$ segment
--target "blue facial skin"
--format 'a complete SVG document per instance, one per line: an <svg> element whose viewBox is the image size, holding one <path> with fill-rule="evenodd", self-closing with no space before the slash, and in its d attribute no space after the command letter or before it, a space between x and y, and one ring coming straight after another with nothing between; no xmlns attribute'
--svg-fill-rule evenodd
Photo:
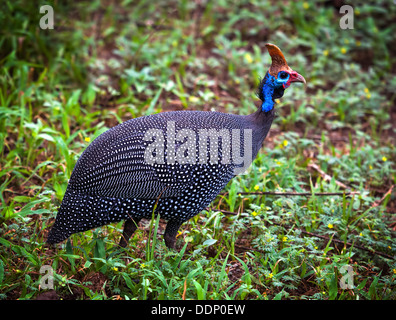
<svg viewBox="0 0 396 320"><path fill-rule="evenodd" d="M268 71L264 79L264 84L262 87L262 97L263 95L262 111L267 112L271 111L274 106L274 91L277 89L286 89L289 85L287 83L290 77L290 74L284 71L280 71L277 76L277 78L271 75L270 75Z"/></svg>

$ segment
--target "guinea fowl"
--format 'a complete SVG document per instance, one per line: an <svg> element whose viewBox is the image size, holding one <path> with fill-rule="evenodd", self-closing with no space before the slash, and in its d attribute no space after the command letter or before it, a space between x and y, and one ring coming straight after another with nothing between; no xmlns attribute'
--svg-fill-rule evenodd
<svg viewBox="0 0 396 320"><path fill-rule="evenodd" d="M304 77L294 71L288 66L284 56L278 47L272 44L265 44L273 61L264 78L260 82L257 95L262 102L257 111L247 116L203 111L172 111L131 119L108 130L95 139L82 154L75 166L54 224L46 241L51 244L62 242L74 233L81 232L125 219L124 231L119 244L124 248L142 218L151 218L153 211L167 221L164 237L167 247L174 248L178 229L185 222L206 208L233 177L248 167L256 156L270 128L274 118L274 100L283 96L285 90L293 82L305 82Z"/></svg>

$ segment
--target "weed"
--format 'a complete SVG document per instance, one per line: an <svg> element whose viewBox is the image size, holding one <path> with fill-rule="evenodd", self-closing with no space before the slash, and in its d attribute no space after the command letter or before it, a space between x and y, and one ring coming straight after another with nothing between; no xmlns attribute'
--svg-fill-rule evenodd
<svg viewBox="0 0 396 320"><path fill-rule="evenodd" d="M355 25L353 30L340 30L338 10L329 1L279 2L243 0L235 1L159 3L146 1L54 3L55 30L40 30L37 2L9 1L1 12L0 95L0 299L34 299L43 293L41 267L45 265L52 267L54 290L61 299L315 299L321 300L395 299L396 269L394 258L396 252L394 211L396 175L394 137L396 85L395 76L396 6L384 0L354 5ZM276 103L277 116L263 148L247 173L232 180L209 208L183 225L177 239L177 251L167 250L162 240L163 224L159 216L140 226L125 249L116 246L121 234L121 222L73 236L57 249L46 247L45 239L64 194L73 168L83 149L96 137L110 127L134 117L176 109L214 110L242 114L254 112L255 88L269 65L265 42L276 43L284 51L290 65L307 78L307 89L294 88ZM346 270L350 270L353 286L342 286ZM288 192L293 195L280 196L271 192ZM307 192L312 196L293 194ZM322 195L328 191L337 195Z"/></svg>

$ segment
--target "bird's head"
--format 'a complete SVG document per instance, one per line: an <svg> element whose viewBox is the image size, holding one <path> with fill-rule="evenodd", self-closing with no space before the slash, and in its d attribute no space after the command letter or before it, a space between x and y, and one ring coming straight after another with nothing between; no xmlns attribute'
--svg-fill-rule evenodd
<svg viewBox="0 0 396 320"><path fill-rule="evenodd" d="M279 48L276 45L267 43L266 46L272 59L272 63L268 71L265 76L260 82L258 93L259 98L262 100L262 111L267 112L273 109L275 99L282 97L285 89L289 87L292 82L301 82L306 84L304 77L289 67L283 54Z"/></svg>

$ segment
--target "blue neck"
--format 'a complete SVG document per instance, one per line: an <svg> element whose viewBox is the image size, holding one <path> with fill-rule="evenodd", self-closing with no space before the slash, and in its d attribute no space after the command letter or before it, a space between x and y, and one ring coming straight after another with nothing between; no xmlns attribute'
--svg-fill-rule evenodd
<svg viewBox="0 0 396 320"><path fill-rule="evenodd" d="M264 99L261 107L262 109L262 111L267 112L273 109L274 105L273 95L274 91L274 89L273 87L266 84L264 84L263 89L263 99Z"/></svg>
<svg viewBox="0 0 396 320"><path fill-rule="evenodd" d="M262 104L261 108L263 112L267 112L271 111L274 107L274 100L283 96L284 91L283 82L270 75L268 71L265 76L262 80L259 87L258 96L262 100Z"/></svg>

